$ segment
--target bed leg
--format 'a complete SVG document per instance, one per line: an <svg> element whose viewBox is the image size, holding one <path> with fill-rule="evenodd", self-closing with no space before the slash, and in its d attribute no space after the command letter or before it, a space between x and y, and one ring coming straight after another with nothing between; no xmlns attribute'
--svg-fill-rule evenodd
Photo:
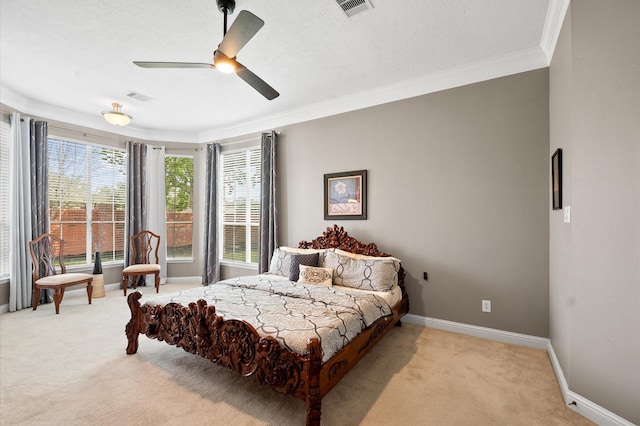
<svg viewBox="0 0 640 426"><path fill-rule="evenodd" d="M322 367L322 351L319 339L310 339L307 344L309 360L307 374L309 385L306 400L307 408L306 426L320 426L321 408L320 375Z"/></svg>
<svg viewBox="0 0 640 426"><path fill-rule="evenodd" d="M125 330L128 340L128 345L126 351L127 354L136 354L138 347L138 337L141 331L140 325L142 321L142 309L139 300L143 295L137 291L130 294L127 299L127 302L131 311L131 318L128 324L126 325Z"/></svg>

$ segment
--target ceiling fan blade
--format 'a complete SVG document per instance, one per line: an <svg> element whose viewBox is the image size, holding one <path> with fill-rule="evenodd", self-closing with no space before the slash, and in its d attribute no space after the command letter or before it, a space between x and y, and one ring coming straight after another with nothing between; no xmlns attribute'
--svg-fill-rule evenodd
<svg viewBox="0 0 640 426"><path fill-rule="evenodd" d="M238 15L232 25L226 33L218 49L230 58L234 58L237 54L256 33L261 29L265 22L250 12L243 10Z"/></svg>
<svg viewBox="0 0 640 426"><path fill-rule="evenodd" d="M237 62L237 67L236 72L238 76L260 93L268 100L272 100L279 96L279 93L259 77L241 64Z"/></svg>
<svg viewBox="0 0 640 426"><path fill-rule="evenodd" d="M137 61L133 61L134 64L140 67L147 68L215 68L213 64L201 63L172 62L153 62Z"/></svg>

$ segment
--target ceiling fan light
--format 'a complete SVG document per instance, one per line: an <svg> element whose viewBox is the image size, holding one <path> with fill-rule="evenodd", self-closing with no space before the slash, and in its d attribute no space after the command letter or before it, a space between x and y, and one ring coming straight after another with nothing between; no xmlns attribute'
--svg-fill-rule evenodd
<svg viewBox="0 0 640 426"><path fill-rule="evenodd" d="M106 121L111 124L117 126L124 126L128 125L132 118L130 115L125 114L120 111L121 105L118 103L112 103L113 111L103 111L102 113Z"/></svg>
<svg viewBox="0 0 640 426"><path fill-rule="evenodd" d="M214 51L214 64L217 70L224 73L231 73L235 72L237 68L235 60L228 57L219 51Z"/></svg>
<svg viewBox="0 0 640 426"><path fill-rule="evenodd" d="M235 70L235 66L232 64L228 62L224 61L225 62L218 61L216 64L216 69L224 73L233 73Z"/></svg>

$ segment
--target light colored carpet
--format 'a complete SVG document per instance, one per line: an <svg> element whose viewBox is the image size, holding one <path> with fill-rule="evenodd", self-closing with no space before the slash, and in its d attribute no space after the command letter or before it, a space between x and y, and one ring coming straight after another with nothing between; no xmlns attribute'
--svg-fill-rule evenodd
<svg viewBox="0 0 640 426"><path fill-rule="evenodd" d="M175 347L141 336L138 354L127 355L124 328L130 316L126 301L120 291L112 291L88 305L85 296L65 295L59 315L55 315L53 304L41 305L37 311L25 310L0 316L0 424L5 425L169 425L175 424L240 425L304 425L306 408L304 402L278 393L265 386ZM330 425L579 425L592 423L565 406L546 352L405 324L400 328L395 328L323 399L322 424ZM169 284L161 287L162 294L175 291L188 285ZM153 293L153 287L142 287L143 294Z"/></svg>

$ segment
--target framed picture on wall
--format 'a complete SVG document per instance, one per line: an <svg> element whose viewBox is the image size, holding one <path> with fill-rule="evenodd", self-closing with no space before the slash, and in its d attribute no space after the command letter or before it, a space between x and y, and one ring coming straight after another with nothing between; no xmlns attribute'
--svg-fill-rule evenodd
<svg viewBox="0 0 640 426"><path fill-rule="evenodd" d="M552 209L557 210L562 209L562 149L558 148L552 156Z"/></svg>
<svg viewBox="0 0 640 426"><path fill-rule="evenodd" d="M366 219L367 170L356 171L327 174L324 175L324 220L340 219L355 220L362 220Z"/></svg>

